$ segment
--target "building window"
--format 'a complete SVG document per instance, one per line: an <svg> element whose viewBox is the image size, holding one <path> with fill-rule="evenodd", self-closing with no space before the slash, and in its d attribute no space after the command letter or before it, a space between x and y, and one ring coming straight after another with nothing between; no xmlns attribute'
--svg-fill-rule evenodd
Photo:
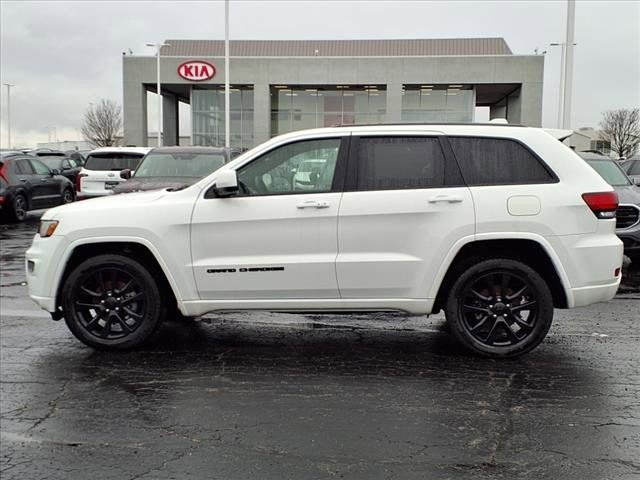
<svg viewBox="0 0 640 480"><path fill-rule="evenodd" d="M298 130L344 124L379 123L384 122L386 111L386 87L379 85L341 85L320 87L316 86L296 86L274 85L271 89L271 132L272 136Z"/></svg>
<svg viewBox="0 0 640 480"><path fill-rule="evenodd" d="M607 156L610 154L611 150L611 146L609 141L603 140L591 140L591 150L596 150Z"/></svg>
<svg viewBox="0 0 640 480"><path fill-rule="evenodd" d="M401 118L402 122L438 122L461 123L473 122L474 94L472 87L467 85L404 85L402 93L402 111Z"/></svg>
<svg viewBox="0 0 640 480"><path fill-rule="evenodd" d="M191 102L192 118L192 133L194 145L209 146L225 146L225 119L224 86L215 86L211 89L193 89ZM230 146L237 148L249 148L254 145L253 134L253 86L231 86L230 91Z"/></svg>

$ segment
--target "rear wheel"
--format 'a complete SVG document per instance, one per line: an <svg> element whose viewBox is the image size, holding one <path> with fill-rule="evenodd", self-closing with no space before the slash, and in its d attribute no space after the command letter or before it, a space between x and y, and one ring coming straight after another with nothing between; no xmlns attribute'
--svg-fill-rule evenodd
<svg viewBox="0 0 640 480"><path fill-rule="evenodd" d="M540 275L530 267L520 262L509 259L494 259L480 262L468 268L454 283L447 299L446 308L446 317L455 336L468 348L479 354L496 357L514 357L532 350L544 339L550 327L553 316L553 300L550 290Z"/></svg>
<svg viewBox="0 0 640 480"><path fill-rule="evenodd" d="M10 220L20 222L24 221L27 215L28 209L28 202L26 197L22 194L16 194L13 199L11 204L11 208L8 215Z"/></svg>
<svg viewBox="0 0 640 480"><path fill-rule="evenodd" d="M66 323L73 334L84 343L97 349L118 350L134 348L145 342L160 325L164 312L164 307L159 287L151 273L144 265L126 256L112 254L96 256L85 261L75 268L65 282L62 292L62 304Z"/></svg>
<svg viewBox="0 0 640 480"><path fill-rule="evenodd" d="M62 198L62 204L66 204L71 203L74 201L74 194L72 190L70 189L66 189L63 191Z"/></svg>

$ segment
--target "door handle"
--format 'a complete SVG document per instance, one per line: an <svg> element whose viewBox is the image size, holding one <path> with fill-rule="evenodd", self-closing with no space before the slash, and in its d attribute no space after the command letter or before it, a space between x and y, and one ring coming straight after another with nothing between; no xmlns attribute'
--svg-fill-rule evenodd
<svg viewBox="0 0 640 480"><path fill-rule="evenodd" d="M321 201L316 201L310 200L312 201L304 201L297 204L296 206L298 209L311 208L316 208L318 209L323 208L327 208L331 205L327 202Z"/></svg>
<svg viewBox="0 0 640 480"><path fill-rule="evenodd" d="M23 178L22 179L21 177L20 182L26 182L27 180Z"/></svg>
<svg viewBox="0 0 640 480"><path fill-rule="evenodd" d="M436 203L442 202L453 203L460 203L464 200L461 197L448 195L438 195L434 197L433 197L428 200L428 202L433 204Z"/></svg>

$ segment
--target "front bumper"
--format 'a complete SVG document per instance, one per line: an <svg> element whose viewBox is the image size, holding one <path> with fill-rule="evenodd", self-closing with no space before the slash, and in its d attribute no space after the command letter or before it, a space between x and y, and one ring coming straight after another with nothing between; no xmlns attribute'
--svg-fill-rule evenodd
<svg viewBox="0 0 640 480"><path fill-rule="evenodd" d="M40 307L49 312L56 312L57 277L57 267L62 258L65 248L65 237L56 235L46 238L42 238L37 233L34 237L32 245L25 253L25 268L29 295Z"/></svg>

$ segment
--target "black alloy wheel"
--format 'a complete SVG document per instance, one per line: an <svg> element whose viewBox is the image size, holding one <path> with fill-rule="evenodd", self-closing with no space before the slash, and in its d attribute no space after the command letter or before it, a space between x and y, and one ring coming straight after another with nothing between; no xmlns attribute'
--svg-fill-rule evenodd
<svg viewBox="0 0 640 480"><path fill-rule="evenodd" d="M62 204L66 204L71 203L74 201L74 196L73 191L69 189L65 189L62 195Z"/></svg>
<svg viewBox="0 0 640 480"><path fill-rule="evenodd" d="M447 319L452 326L452 330L465 345L478 353L493 356L515 356L529 351L541 342L550 327L553 314L553 303L550 291L538 273L525 264L509 259L497 259L481 262L471 267L458 278L453 287L447 302Z"/></svg>
<svg viewBox="0 0 640 480"><path fill-rule="evenodd" d="M96 348L107 349L126 349L138 346L150 337L160 324L164 311L158 286L152 275L146 267L131 258L119 255L101 255L87 260L74 269L63 286L63 309L67 325L75 336L86 344Z"/></svg>
<svg viewBox="0 0 640 480"><path fill-rule="evenodd" d="M19 222L24 221L27 215L28 205L27 200L25 196L21 194L17 194L13 200L13 210L12 215L15 220Z"/></svg>

